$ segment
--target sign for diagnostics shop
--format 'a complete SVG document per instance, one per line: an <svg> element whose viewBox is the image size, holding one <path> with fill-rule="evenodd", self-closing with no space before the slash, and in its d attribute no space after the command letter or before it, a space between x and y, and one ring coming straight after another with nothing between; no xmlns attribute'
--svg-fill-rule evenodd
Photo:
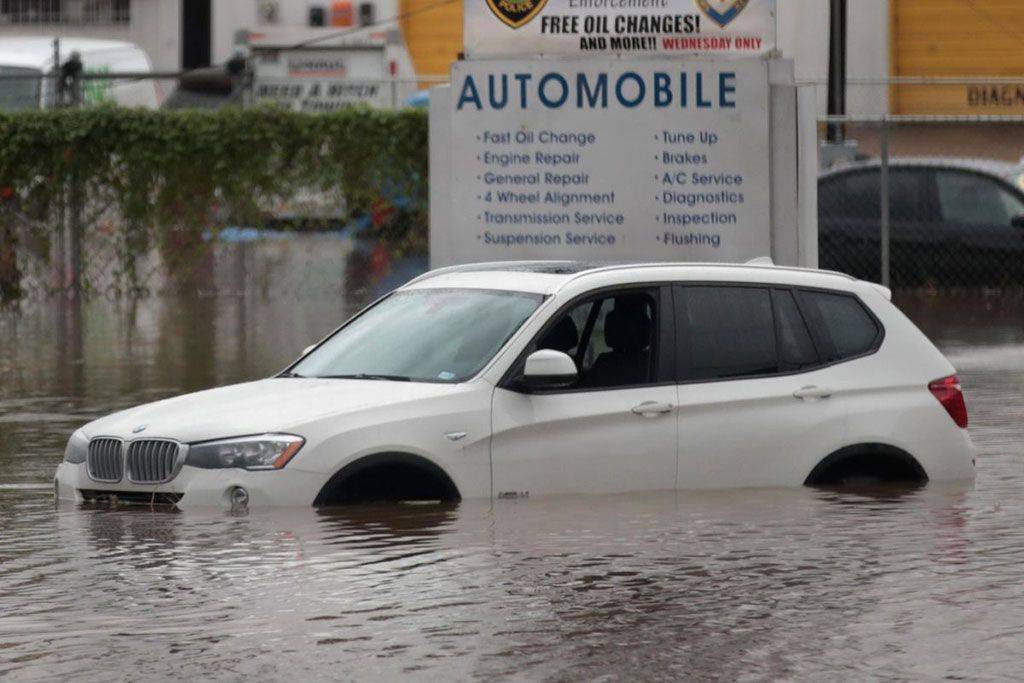
<svg viewBox="0 0 1024 683"><path fill-rule="evenodd" d="M776 47L775 0L466 0L464 10L464 50L468 59L496 57L574 55L604 53L671 56L688 54L762 56Z"/></svg>

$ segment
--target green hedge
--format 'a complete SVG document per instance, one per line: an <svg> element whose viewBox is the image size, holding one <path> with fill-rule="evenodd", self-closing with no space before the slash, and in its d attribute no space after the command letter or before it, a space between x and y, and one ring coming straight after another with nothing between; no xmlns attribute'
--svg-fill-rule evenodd
<svg viewBox="0 0 1024 683"><path fill-rule="evenodd" d="M85 237L102 222L120 233L122 267L129 277L133 257L154 247L160 248L167 264L201 244L201 232L222 224L257 225L267 217L267 207L304 193L336 193L345 197L350 215L372 211L399 198L405 219L386 235L400 245L425 242L427 199L428 138L426 113L418 110L386 111L356 108L323 114L306 114L276 109L229 109L218 111L157 111L104 107L0 114L0 196L0 202L18 207L3 214L36 217L35 224L57 227L67 220L68 206L85 205L82 212ZM7 249L0 249L0 269L17 231L0 229L0 238L7 240Z"/></svg>

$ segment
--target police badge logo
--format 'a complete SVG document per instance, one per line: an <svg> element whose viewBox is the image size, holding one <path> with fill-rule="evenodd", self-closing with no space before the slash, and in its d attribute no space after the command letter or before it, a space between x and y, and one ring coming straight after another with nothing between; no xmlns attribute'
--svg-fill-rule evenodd
<svg viewBox="0 0 1024 683"><path fill-rule="evenodd" d="M496 17L511 28L516 29L524 25L534 18L543 8L548 0L486 0L487 4Z"/></svg>
<svg viewBox="0 0 1024 683"><path fill-rule="evenodd" d="M750 0L697 0L698 5L703 12L716 23L723 28L735 19L745 7L749 4Z"/></svg>

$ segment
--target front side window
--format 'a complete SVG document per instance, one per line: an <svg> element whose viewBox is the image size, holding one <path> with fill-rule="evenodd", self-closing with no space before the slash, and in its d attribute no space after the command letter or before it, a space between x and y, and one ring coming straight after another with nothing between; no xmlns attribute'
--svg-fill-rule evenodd
<svg viewBox="0 0 1024 683"><path fill-rule="evenodd" d="M576 389L603 389L650 384L656 379L657 290L642 290L615 293L578 304L559 316L543 333L530 350L551 349L565 352L575 360L579 374Z"/></svg>
<svg viewBox="0 0 1024 683"><path fill-rule="evenodd" d="M427 289L396 292L349 323L291 369L290 376L308 377L386 379L453 383L468 380L487 364L537 308L542 300L542 296L528 293L464 289Z"/></svg>
<svg viewBox="0 0 1024 683"><path fill-rule="evenodd" d="M939 202L943 221L947 223L967 225L1011 227L1013 219L1024 214L1024 203L997 181L978 174L952 171L939 171L936 176Z"/></svg>

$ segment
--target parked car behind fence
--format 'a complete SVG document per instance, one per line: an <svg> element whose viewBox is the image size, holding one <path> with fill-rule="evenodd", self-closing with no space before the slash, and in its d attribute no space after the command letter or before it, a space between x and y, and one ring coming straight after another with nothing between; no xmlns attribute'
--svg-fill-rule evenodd
<svg viewBox="0 0 1024 683"><path fill-rule="evenodd" d="M988 160L894 157L889 164L891 275L893 287L993 287L1024 286L1024 166ZM848 273L858 278L878 282L881 274L881 163L876 159L856 162L824 172L819 179L819 251L821 267Z"/></svg>

